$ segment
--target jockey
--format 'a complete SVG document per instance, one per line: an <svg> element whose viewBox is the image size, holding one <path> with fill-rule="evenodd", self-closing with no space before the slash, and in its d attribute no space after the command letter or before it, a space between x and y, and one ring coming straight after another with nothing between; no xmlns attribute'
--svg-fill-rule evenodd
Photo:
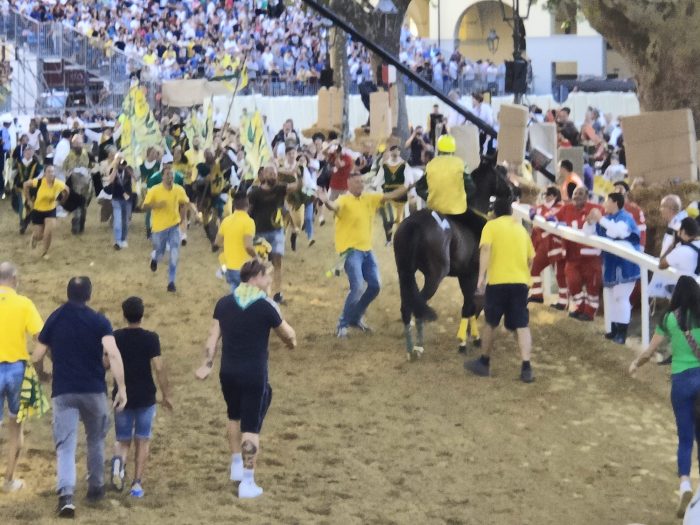
<svg viewBox="0 0 700 525"><path fill-rule="evenodd" d="M441 135L437 141L437 151L438 155L427 164L424 180L427 185L427 207L434 211L446 215L463 215L467 210L467 193L465 187L465 166L463 161L454 154L456 150L456 143L454 137L450 135Z"/></svg>

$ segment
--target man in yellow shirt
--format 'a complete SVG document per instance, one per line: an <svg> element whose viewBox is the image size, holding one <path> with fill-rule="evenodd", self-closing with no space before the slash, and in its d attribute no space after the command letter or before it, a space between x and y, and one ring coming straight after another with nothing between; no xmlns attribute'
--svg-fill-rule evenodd
<svg viewBox="0 0 700 525"><path fill-rule="evenodd" d="M172 169L164 169L162 176L162 182L149 189L144 200L143 207L152 210L152 244L154 249L151 256L150 268L154 273L157 269L157 263L163 256L168 244L170 253L167 291L176 292L175 281L180 244L180 226L185 224L187 206L189 200L182 186L175 185Z"/></svg>
<svg viewBox="0 0 700 525"><path fill-rule="evenodd" d="M26 364L29 360L26 344L26 335L36 336L43 327L43 321L32 301L26 297L17 294L15 290L18 284L18 273L16 267L11 263L3 261L0 265L0 423L2 423L5 400L7 398L8 412L8 461L3 488L4 492L15 492L23 487L22 480L13 478L22 443L22 424L16 421L20 408L20 397Z"/></svg>
<svg viewBox="0 0 700 525"><path fill-rule="evenodd" d="M336 337L347 338L347 327L355 327L364 332L370 331L363 318L366 309L379 293L380 289L379 273L376 259L372 252L372 243L374 219L378 209L387 201L401 199L413 186L402 186L389 193L363 193L364 188L362 174L355 170L348 178L348 193L331 202L326 190L319 190L318 197L335 215L335 240L336 250L344 259L344 267L350 283L350 288L336 330Z"/></svg>
<svg viewBox="0 0 700 525"><path fill-rule="evenodd" d="M521 223L512 217L512 204L510 198L497 198L494 204L494 212L496 217L485 225L481 235L479 273L477 288L480 292L485 290L484 311L486 323L482 332L482 354L480 358L463 363L466 369L479 376L490 376L490 356L495 331L503 317L506 329L515 331L522 358L522 364L520 378L525 384L534 381L530 360L532 342L529 327L529 313L527 307L527 299L530 280L530 270L535 252L529 235Z"/></svg>
<svg viewBox="0 0 700 525"><path fill-rule="evenodd" d="M256 256L253 240L255 233L255 221L247 214L248 200L246 193L236 193L233 200L234 212L223 220L219 228L215 242L215 246L223 246L223 262L226 268L226 281L230 284L232 294L240 283L240 269L244 263Z"/></svg>

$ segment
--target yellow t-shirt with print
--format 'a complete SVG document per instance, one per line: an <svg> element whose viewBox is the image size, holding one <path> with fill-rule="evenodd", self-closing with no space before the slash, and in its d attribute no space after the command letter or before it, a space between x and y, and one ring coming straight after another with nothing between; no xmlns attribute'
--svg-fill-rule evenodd
<svg viewBox="0 0 700 525"><path fill-rule="evenodd" d="M180 205L188 203L189 200L182 186L174 184L171 189L167 189L162 183L154 186L148 190L143 205L148 206L165 201L165 207L153 208L151 217L152 223L152 231L155 233L162 231L177 225L180 223L180 213L179 209Z"/></svg>
<svg viewBox="0 0 700 525"><path fill-rule="evenodd" d="M505 215L487 222L481 234L480 246L491 245L491 251L487 273L487 284L491 285L504 284L530 284L530 270L528 261L534 258L534 248L529 235L521 223L510 215Z"/></svg>
<svg viewBox="0 0 700 525"><path fill-rule="evenodd" d="M223 238L223 263L228 270L240 270L243 264L251 258L246 250L245 243L245 236L255 236L255 224L253 219L244 210L236 210L230 215L223 220L217 234Z"/></svg>
<svg viewBox="0 0 700 525"><path fill-rule="evenodd" d="M11 363L19 361L29 361L29 354L27 350L27 334L33 336L38 334L43 327L43 321L33 302L28 298L18 294L11 287L0 286L0 363Z"/></svg>
<svg viewBox="0 0 700 525"><path fill-rule="evenodd" d="M357 197L349 193L339 197L336 201L338 208L335 214L335 243L337 252L342 253L349 249L353 249L361 251L369 251L372 247L373 226L375 215L382 203L383 193L364 193Z"/></svg>
<svg viewBox="0 0 700 525"><path fill-rule="evenodd" d="M33 179L32 182L32 187L37 188L38 186L38 189L34 204L34 210L42 212L48 212L54 210L56 207L56 201L59 196L66 188L65 183L57 179L54 180L53 184L49 185L45 179ZM41 184L39 185L39 180L41 180Z"/></svg>

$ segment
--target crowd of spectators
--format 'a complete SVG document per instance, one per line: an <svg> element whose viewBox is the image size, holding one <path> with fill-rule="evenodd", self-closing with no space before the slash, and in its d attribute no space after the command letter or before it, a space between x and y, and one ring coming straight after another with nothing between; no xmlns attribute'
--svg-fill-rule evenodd
<svg viewBox="0 0 700 525"><path fill-rule="evenodd" d="M297 85L318 84L322 70L328 66L329 27L320 16L302 7L300 0L276 4L267 0L74 0L1 0L3 10L13 8L23 15L41 22L58 22L84 35L107 50L118 49L130 58L144 64L142 75L154 79L207 78L234 74L245 59L250 81L279 81ZM434 44L412 35L407 25L402 29L400 61L444 92L461 87L465 93L479 87L497 92L505 76L505 65L497 66L489 60L468 61L457 50L448 57ZM355 87L374 78L368 51L360 43L349 40L347 49L351 82Z"/></svg>

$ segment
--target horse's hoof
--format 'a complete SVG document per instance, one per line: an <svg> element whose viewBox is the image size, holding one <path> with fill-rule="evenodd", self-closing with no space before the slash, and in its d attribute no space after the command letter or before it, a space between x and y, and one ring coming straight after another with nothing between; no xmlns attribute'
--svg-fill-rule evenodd
<svg viewBox="0 0 700 525"><path fill-rule="evenodd" d="M461 354L466 354L467 350L467 346L466 343L460 343L458 347L458 353Z"/></svg>
<svg viewBox="0 0 700 525"><path fill-rule="evenodd" d="M409 351L406 355L407 359L408 362L412 362L414 360L414 356L413 352Z"/></svg>
<svg viewBox="0 0 700 525"><path fill-rule="evenodd" d="M473 342L473 346L476 348L481 348L481 339L475 339Z"/></svg>

